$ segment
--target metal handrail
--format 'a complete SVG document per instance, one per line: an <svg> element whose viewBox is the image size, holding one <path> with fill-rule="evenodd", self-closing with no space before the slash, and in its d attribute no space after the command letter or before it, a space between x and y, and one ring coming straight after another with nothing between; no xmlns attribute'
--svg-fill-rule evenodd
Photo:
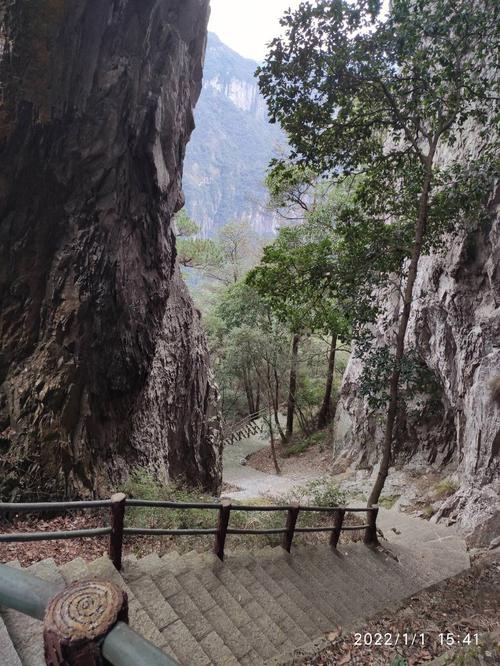
<svg viewBox="0 0 500 666"><path fill-rule="evenodd" d="M59 587L15 568L0 564L0 604L43 622L46 607L50 601L59 591ZM102 655L114 666L135 666L142 664L149 666L178 666L177 662L172 659L123 622L118 622L105 638L102 647Z"/></svg>

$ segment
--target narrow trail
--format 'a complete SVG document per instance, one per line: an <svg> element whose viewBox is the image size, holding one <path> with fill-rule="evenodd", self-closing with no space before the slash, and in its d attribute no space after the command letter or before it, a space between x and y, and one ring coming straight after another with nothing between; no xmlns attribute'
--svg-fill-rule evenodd
<svg viewBox="0 0 500 666"><path fill-rule="evenodd" d="M238 488L238 490L229 490L223 493L223 497L234 499L246 499L267 496L277 496L285 494L295 487L303 485L309 481L325 475L321 471L316 474L306 473L287 474L279 475L262 472L247 465L242 465L241 461L251 454L265 447L267 441L258 435L237 442L233 445L226 445L223 457L223 482L230 486Z"/></svg>
<svg viewBox="0 0 500 666"><path fill-rule="evenodd" d="M223 497L239 500L270 496L281 497L296 487L303 485L309 481L324 477L324 471L279 475L266 473L255 469L248 465L241 465L242 459L266 446L266 439L257 435L225 447L223 462L223 480L228 486L236 488L223 493ZM380 508L377 523L384 538L389 543L414 548L420 552L422 557L428 557L431 563L434 555L450 552L461 560L465 569L470 565L464 540L453 527L432 523L426 520L412 516L397 510ZM360 500L349 502L353 506L365 506Z"/></svg>

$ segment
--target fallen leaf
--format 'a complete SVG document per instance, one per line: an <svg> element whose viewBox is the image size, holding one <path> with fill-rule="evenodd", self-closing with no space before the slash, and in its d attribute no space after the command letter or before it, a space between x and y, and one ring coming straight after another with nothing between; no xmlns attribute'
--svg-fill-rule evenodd
<svg viewBox="0 0 500 666"><path fill-rule="evenodd" d="M332 642L336 641L341 635L342 633L342 627L338 626L335 630L326 634L326 639Z"/></svg>

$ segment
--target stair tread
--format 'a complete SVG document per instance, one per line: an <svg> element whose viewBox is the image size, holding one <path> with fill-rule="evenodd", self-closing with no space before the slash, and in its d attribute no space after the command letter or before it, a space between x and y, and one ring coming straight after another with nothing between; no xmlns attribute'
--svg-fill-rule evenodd
<svg viewBox="0 0 500 666"><path fill-rule="evenodd" d="M22 666L19 656L12 641L7 628L1 616L0 617L0 654L3 666Z"/></svg>
<svg viewBox="0 0 500 666"><path fill-rule="evenodd" d="M290 555L280 547L267 546L258 551L228 552L223 563L211 553L190 552L183 555L174 550L161 558L155 552L141 559L131 556L125 557L121 575L106 556L88 564L80 557L59 567L50 558L29 566L27 572L55 584L56 589L82 578L93 577L112 580L128 593L130 626L184 666L254 666L289 663L309 644L324 641L322 635L338 626L351 628L395 601L403 600L430 585L467 569L470 563L462 541L454 535L443 535L437 531L418 544L384 543L385 551L371 549L360 543L340 544L337 553L325 544L294 547ZM44 666L42 623L9 609L0 609L0 650L2 666ZM19 561L12 561L9 566L20 567Z"/></svg>
<svg viewBox="0 0 500 666"><path fill-rule="evenodd" d="M40 621L10 609L3 609L2 613L3 619L13 645L23 666L45 666L45 661L43 653L43 627ZM28 567L26 571L39 578L56 584L56 589L62 589L64 583L53 560L43 560ZM18 561L9 564L17 568L21 568Z"/></svg>
<svg viewBox="0 0 500 666"><path fill-rule="evenodd" d="M149 616L126 582L106 555L88 564L88 571L90 575L114 582L128 594L129 622L131 627L145 638L161 649L165 643L164 638L151 620Z"/></svg>
<svg viewBox="0 0 500 666"><path fill-rule="evenodd" d="M292 624L288 623L286 631L296 637L295 645L298 646L305 644L309 639L318 637L321 633L321 626L311 620L306 611L311 608L312 605L307 598L288 576L281 582L279 576L275 577L270 573L275 573L275 569L271 570L267 569L258 562L258 566L250 563L249 567L260 582L274 597L279 599L280 604L292 621ZM325 624L325 628L330 628L332 623L327 618L323 616L322 620Z"/></svg>
<svg viewBox="0 0 500 666"><path fill-rule="evenodd" d="M248 613L245 603L252 599L249 595L243 599L238 587L234 584L235 578L231 578L226 574L230 574L227 568L222 567L216 574L208 568L197 570L194 575L194 581L191 581L191 588L193 595L195 591L194 585L198 582L198 591L203 590L211 601L210 605L203 594L197 596L197 600L206 610L216 605L224 610L230 623L234 623L245 637L254 645L261 657L267 659L276 654L276 650L273 645L271 639L274 635L274 622L267 618L266 625L255 634L253 616ZM230 585L225 584L218 575L225 571L224 581L229 581ZM189 583L191 578L186 578L187 574L182 574L183 583ZM258 610L258 616L264 615L264 611L259 605Z"/></svg>
<svg viewBox="0 0 500 666"><path fill-rule="evenodd" d="M210 595L199 580L194 581L184 565L176 566L177 559L168 558L163 566L156 571L154 580L162 594L200 645L207 644L213 652L216 645L220 645L218 640L210 634L216 633L228 650L219 650L227 660L230 653L233 659L243 656L252 649L245 636L233 622L230 616L226 614L225 610L218 608L216 602L210 600ZM188 584L195 581L195 587ZM202 600L200 609L198 599ZM180 572L176 577L174 572Z"/></svg>

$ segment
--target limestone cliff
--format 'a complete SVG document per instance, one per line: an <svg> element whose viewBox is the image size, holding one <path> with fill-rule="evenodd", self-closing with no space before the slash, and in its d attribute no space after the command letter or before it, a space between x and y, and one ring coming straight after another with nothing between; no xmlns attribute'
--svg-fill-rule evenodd
<svg viewBox="0 0 500 666"><path fill-rule="evenodd" d="M485 538L489 539L498 528L499 493L500 407L494 398L492 382L500 375L500 232L497 211L498 193L491 203L491 216L489 225L476 227L447 239L446 251L422 258L416 286L413 313L406 340L407 348L415 350L433 374L438 387L438 394L430 397L423 409L416 414L410 405L403 405L399 418L395 445L397 462L423 471L433 465L455 475L461 488L441 508L435 519L448 517L457 522L467 532L488 520L491 529L485 530ZM371 410L357 392L362 365L353 355L344 378L335 425L335 446L359 466L369 467L377 461L377 445L382 439L383 419ZM387 303L387 310L397 304Z"/></svg>
<svg viewBox="0 0 500 666"><path fill-rule="evenodd" d="M197 126L187 151L185 166L185 180L186 206L189 213L200 225L204 236L210 236L217 232L217 228L233 220L244 218L249 220L254 230L260 234L272 234L277 222L277 216L266 210L267 192L264 184L265 174L272 158L277 156L286 144L285 136L280 127L269 123L267 106L259 91L255 74L257 63L242 57L220 41L215 34L209 33L206 61L204 71L204 86L195 114Z"/></svg>
<svg viewBox="0 0 500 666"><path fill-rule="evenodd" d="M200 94L209 0L37 0L0 2L0 81L3 104L0 110L0 424L1 494L88 496L101 493L122 480L135 465L147 465L163 479L174 478L215 491L220 482L220 450L215 391L209 369L207 350L199 319L179 275L170 218L183 204L181 178L185 147L194 126L192 109Z"/></svg>

